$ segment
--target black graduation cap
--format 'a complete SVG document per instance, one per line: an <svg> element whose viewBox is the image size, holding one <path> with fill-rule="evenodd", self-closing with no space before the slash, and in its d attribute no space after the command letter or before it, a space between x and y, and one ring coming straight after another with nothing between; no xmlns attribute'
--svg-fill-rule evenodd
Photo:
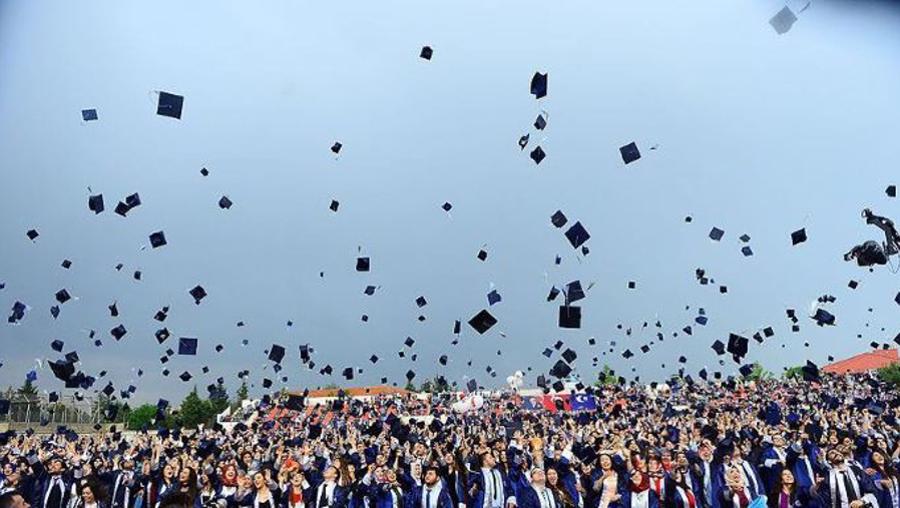
<svg viewBox="0 0 900 508"><path fill-rule="evenodd" d="M339 202L335 200L332 200L329 206L330 210L333 212L337 212L339 207Z"/></svg>
<svg viewBox="0 0 900 508"><path fill-rule="evenodd" d="M124 325L120 324L114 328L110 330L110 334L118 341L122 339L126 335L127 331Z"/></svg>
<svg viewBox="0 0 900 508"><path fill-rule="evenodd" d="M89 196L88 203L89 210L93 211L96 214L103 212L105 208L102 194L98 194Z"/></svg>
<svg viewBox="0 0 900 508"><path fill-rule="evenodd" d="M342 374L347 380L352 380L354 377L354 369L351 367L347 367L343 369Z"/></svg>
<svg viewBox="0 0 900 508"><path fill-rule="evenodd" d="M819 308L811 318L816 321L817 325L822 326L835 324L835 316L830 313L824 309Z"/></svg>
<svg viewBox="0 0 900 508"><path fill-rule="evenodd" d="M717 339L712 345L712 349L718 354L716 355L724 355L726 350L726 345L721 341Z"/></svg>
<svg viewBox="0 0 900 508"><path fill-rule="evenodd" d="M856 289L858 286L858 282L854 280L850 280L848 283L848 287L852 289Z"/></svg>
<svg viewBox="0 0 900 508"><path fill-rule="evenodd" d="M565 235L572 245L576 249L586 242L590 237L590 235L580 222L577 222L569 228L565 233Z"/></svg>
<svg viewBox="0 0 900 508"><path fill-rule="evenodd" d="M551 217L551 224L558 228L562 227L566 224L568 220L564 213L560 210L557 210Z"/></svg>
<svg viewBox="0 0 900 508"><path fill-rule="evenodd" d="M461 331L461 321L459 320L454 320L453 334L458 335Z"/></svg>
<svg viewBox="0 0 900 508"><path fill-rule="evenodd" d="M585 294L582 288L582 286L579 280L575 280L567 284L565 290L566 304L572 303L580 300L584 298Z"/></svg>
<svg viewBox="0 0 900 508"><path fill-rule="evenodd" d="M64 304L65 303L72 298L66 289L61 289L55 294L55 298L60 304Z"/></svg>
<svg viewBox="0 0 900 508"><path fill-rule="evenodd" d="M93 108L89 109L85 109L81 110L82 118L84 122L92 121L96 121L98 118L98 114L96 109Z"/></svg>
<svg viewBox="0 0 900 508"><path fill-rule="evenodd" d="M31 229L26 232L27 239L34 241L39 235L39 234L36 229Z"/></svg>
<svg viewBox="0 0 900 508"><path fill-rule="evenodd" d="M218 206L222 209L230 209L233 204L232 200L226 196L222 196L218 202Z"/></svg>
<svg viewBox="0 0 900 508"><path fill-rule="evenodd" d="M154 333L156 339L160 344L162 343L169 338L170 334L169 330L167 328L163 328L158 330Z"/></svg>
<svg viewBox="0 0 900 508"><path fill-rule="evenodd" d="M422 296L420 296L415 300L417 307L421 308L427 305L427 300Z"/></svg>
<svg viewBox="0 0 900 508"><path fill-rule="evenodd" d="M191 380L192 376L188 371L184 371L179 377L183 382L187 382Z"/></svg>
<svg viewBox="0 0 900 508"><path fill-rule="evenodd" d="M415 378L415 372L411 370L408 370L406 374L406 379L409 381L413 381L411 380Z"/></svg>
<svg viewBox="0 0 900 508"><path fill-rule="evenodd" d="M752 374L754 366L751 364L744 364L739 368L739 372L745 377L749 377Z"/></svg>
<svg viewBox="0 0 900 508"><path fill-rule="evenodd" d="M726 350L733 355L740 357L746 356L748 349L749 339L733 333L729 335L727 348Z"/></svg>
<svg viewBox="0 0 900 508"><path fill-rule="evenodd" d="M526 134L522 136L521 136L518 142L518 144L523 151L526 146L527 146L530 136L530 134Z"/></svg>
<svg viewBox="0 0 900 508"><path fill-rule="evenodd" d="M59 314L60 314L60 310L59 306L55 305L50 307L50 312L51 314L54 319L58 318Z"/></svg>
<svg viewBox="0 0 900 508"><path fill-rule="evenodd" d="M569 348L568 348L562 353L562 357L566 362L571 363L576 359L577 359L577 353L573 350Z"/></svg>
<svg viewBox="0 0 900 508"><path fill-rule="evenodd" d="M53 373L56 378L64 382L69 380L75 374L75 368L73 363L69 361L60 360L58 361L52 361L48 362Z"/></svg>
<svg viewBox="0 0 900 508"><path fill-rule="evenodd" d="M420 52L420 58L427 60L431 60L433 53L433 49L429 46L423 46Z"/></svg>
<svg viewBox="0 0 900 508"><path fill-rule="evenodd" d="M62 267L66 269L68 269L72 266L72 262L70 260L66 259L64 259L61 264ZM0 287L1 290L3 288L1 287Z"/></svg>
<svg viewBox="0 0 900 508"><path fill-rule="evenodd" d="M173 94L166 92L160 91L158 103L157 114L161 116L165 116L180 119L182 112L184 97L179 95Z"/></svg>
<svg viewBox="0 0 900 508"><path fill-rule="evenodd" d="M72 351L70 352L65 354L65 357L66 361L72 362L74 363L79 361L79 357L76 351Z"/></svg>
<svg viewBox="0 0 900 508"><path fill-rule="evenodd" d="M441 355L439 358L439 363L442 365L446 366L448 362L448 356L446 355Z"/></svg>
<svg viewBox="0 0 900 508"><path fill-rule="evenodd" d="M341 151L342 147L342 143L338 142L334 142L330 149L333 153L337 154Z"/></svg>
<svg viewBox="0 0 900 508"><path fill-rule="evenodd" d="M445 212L449 212L453 207L453 205L449 202L445 202L441 207Z"/></svg>
<svg viewBox="0 0 900 508"><path fill-rule="evenodd" d="M559 328L579 329L581 324L581 308L577 306L572 306L564 305L559 307L558 324Z"/></svg>
<svg viewBox="0 0 900 508"><path fill-rule="evenodd" d="M640 347L641 352L645 354L649 352L650 350L650 346L645 344Z"/></svg>
<svg viewBox="0 0 900 508"><path fill-rule="evenodd" d="M477 390L478 386L477 381L473 378L468 381L466 386L469 392L473 392Z"/></svg>
<svg viewBox="0 0 900 508"><path fill-rule="evenodd" d="M370 269L370 257L357 257L356 270L358 272L368 272Z"/></svg>
<svg viewBox="0 0 900 508"><path fill-rule="evenodd" d="M817 381L820 379L820 375L818 367L816 364L808 360L807 361L806 365L801 368L802 374L804 380L810 382Z"/></svg>
<svg viewBox="0 0 900 508"><path fill-rule="evenodd" d="M487 259L488 255L488 253L484 250L482 249L478 251L477 258L482 261L484 261Z"/></svg>
<svg viewBox="0 0 900 508"><path fill-rule="evenodd" d="M753 252L750 246L743 246L741 249L742 254L746 257L752 256Z"/></svg>
<svg viewBox="0 0 900 508"><path fill-rule="evenodd" d="M21 302L17 301L13 304L10 316L8 318L8 323L16 323L24 318L25 313L27 306Z"/></svg>
<svg viewBox="0 0 900 508"><path fill-rule="evenodd" d="M634 356L630 349L626 349L622 354L623 357L627 359L629 359Z"/></svg>
<svg viewBox="0 0 900 508"><path fill-rule="evenodd" d="M202 299L206 297L207 293L203 287L198 285L189 291L189 293L194 299L196 305L199 305Z"/></svg>
<svg viewBox="0 0 900 508"><path fill-rule="evenodd" d="M51 349L52 349L57 352L61 352L64 346L64 342L60 340L56 339L51 342Z"/></svg>
<svg viewBox="0 0 900 508"><path fill-rule="evenodd" d="M553 287L552 287L547 297L547 302L555 300L558 295L560 292L559 288L558 290L555 286Z"/></svg>
<svg viewBox="0 0 900 508"><path fill-rule="evenodd" d="M263 388L267 389L271 387L272 386L272 382L270 379L266 378L264 378L262 383L263 387Z"/></svg>
<svg viewBox="0 0 900 508"><path fill-rule="evenodd" d="M536 99L544 98L547 94L548 74L536 72L531 80L530 87L530 93L534 95Z"/></svg>
<svg viewBox="0 0 900 508"><path fill-rule="evenodd" d="M634 142L628 144L620 147L620 153L623 161L626 165L641 158L641 155L637 146Z"/></svg>
<svg viewBox="0 0 900 508"><path fill-rule="evenodd" d="M897 193L896 185L892 185L894 184L888 186L885 190L885 192L887 196L892 198L896 197Z"/></svg>
<svg viewBox="0 0 900 508"><path fill-rule="evenodd" d="M539 114L536 119L534 123L534 127L538 130L542 130L546 127L547 123L546 119L543 114Z"/></svg>
<svg viewBox="0 0 900 508"><path fill-rule="evenodd" d="M210 172L209 171L206 167L202 167L200 171L201 175L205 177L209 175Z"/></svg>
<svg viewBox="0 0 900 508"><path fill-rule="evenodd" d="M627 285L628 289L635 289L636 287L636 282L634 281L629 281Z"/></svg>
<svg viewBox="0 0 900 508"><path fill-rule="evenodd" d="M198 338L179 337L178 354L181 355L196 355L198 343Z"/></svg>
<svg viewBox="0 0 900 508"><path fill-rule="evenodd" d="M282 346L277 344L273 344L270 349L268 355L268 359L273 362L277 364L281 362L285 354L285 350Z"/></svg>
<svg viewBox="0 0 900 508"><path fill-rule="evenodd" d="M805 242L807 239L807 235L804 227L792 233L791 234L792 245L796 245Z"/></svg>
<svg viewBox="0 0 900 508"><path fill-rule="evenodd" d="M485 309L483 309L467 322L469 325L476 330L479 334L483 334L497 323L497 319L493 316Z"/></svg>
<svg viewBox="0 0 900 508"><path fill-rule="evenodd" d="M164 232L162 231L158 231L153 233L149 236L150 242L152 248L157 248L166 245L167 243Z"/></svg>
<svg viewBox="0 0 900 508"><path fill-rule="evenodd" d="M538 145L530 154L530 158L534 161L536 165L541 163L546 156L545 151Z"/></svg>
<svg viewBox="0 0 900 508"><path fill-rule="evenodd" d="M710 232L709 234L709 238L715 241L720 241L724 234L724 230L722 230L716 227L713 227Z"/></svg>

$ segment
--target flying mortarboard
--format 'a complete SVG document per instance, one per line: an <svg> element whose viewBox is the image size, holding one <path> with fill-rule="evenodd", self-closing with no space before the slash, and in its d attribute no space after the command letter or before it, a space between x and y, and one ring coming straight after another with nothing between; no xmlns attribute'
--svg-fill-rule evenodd
<svg viewBox="0 0 900 508"><path fill-rule="evenodd" d="M578 329L581 327L581 307L576 306L563 305L559 307L558 324L559 328Z"/></svg>
<svg viewBox="0 0 900 508"><path fill-rule="evenodd" d="M189 293L194 299L196 305L199 305L202 299L206 297L207 293L203 287L198 285L189 291Z"/></svg>
<svg viewBox="0 0 900 508"><path fill-rule="evenodd" d="M586 242L590 238L590 234L586 230L579 221L570 227L565 233L566 236L572 246L576 249Z"/></svg>
<svg viewBox="0 0 900 508"><path fill-rule="evenodd" d="M538 145L530 154L530 158L534 161L536 165L539 165L546 156L545 151Z"/></svg>
<svg viewBox="0 0 900 508"><path fill-rule="evenodd" d="M179 119L181 118L184 98L183 96L161 91L159 93L157 115Z"/></svg>
<svg viewBox="0 0 900 508"><path fill-rule="evenodd" d="M166 245L167 243L164 232L162 231L158 231L153 233L149 237L150 243L152 248L157 248Z"/></svg>
<svg viewBox="0 0 900 508"><path fill-rule="evenodd" d="M541 99L547 95L548 77L547 73L541 74L543 73L536 72L531 80L530 87L530 93L534 95L536 99Z"/></svg>
<svg viewBox="0 0 900 508"><path fill-rule="evenodd" d="M84 122L93 121L98 120L98 115L97 110L92 108L93 109L85 109L81 110L82 118Z"/></svg>
<svg viewBox="0 0 900 508"><path fill-rule="evenodd" d="M196 355L198 343L198 338L179 337L178 354L181 355Z"/></svg>
<svg viewBox="0 0 900 508"><path fill-rule="evenodd" d="M807 235L804 227L796 231L791 234L792 245L796 245L805 242L807 239Z"/></svg>
<svg viewBox="0 0 900 508"><path fill-rule="evenodd" d="M485 309L483 309L467 322L469 325L476 330L479 334L483 334L496 324L497 320Z"/></svg>
<svg viewBox="0 0 900 508"><path fill-rule="evenodd" d="M769 21L769 23L778 34L781 35L789 31L798 18L789 7L785 6L774 15Z"/></svg>
<svg viewBox="0 0 900 508"><path fill-rule="evenodd" d="M420 52L420 58L427 60L431 60L433 53L433 49L429 46L423 46Z"/></svg>
<svg viewBox="0 0 900 508"><path fill-rule="evenodd" d="M100 213L104 211L104 203L102 194L98 194L89 196L88 203L89 210L94 212L95 215Z"/></svg>
<svg viewBox="0 0 900 508"><path fill-rule="evenodd" d="M641 155L636 143L632 142L628 144L620 147L620 153L623 161L626 165L637 160L641 158Z"/></svg>

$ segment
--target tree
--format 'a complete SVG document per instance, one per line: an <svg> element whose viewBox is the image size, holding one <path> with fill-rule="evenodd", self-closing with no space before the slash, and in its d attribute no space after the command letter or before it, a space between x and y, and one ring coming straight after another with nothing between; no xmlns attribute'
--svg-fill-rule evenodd
<svg viewBox="0 0 900 508"><path fill-rule="evenodd" d="M773 378L773 374L769 371L763 368L762 365L755 361L752 365L752 369L750 375L745 376L745 380L758 382L764 380Z"/></svg>
<svg viewBox="0 0 900 508"><path fill-rule="evenodd" d="M408 381L404 388L409 391L413 392L417 392L419 391L416 387L412 382L412 380Z"/></svg>
<svg viewBox="0 0 900 508"><path fill-rule="evenodd" d="M157 406L150 404L144 404L129 412L127 420L127 426L129 430L140 430L145 426L149 427L152 424L157 412Z"/></svg>
<svg viewBox="0 0 900 508"><path fill-rule="evenodd" d="M614 386L618 384L618 379L615 375L614 370L607 364L605 364L598 375L598 380L594 385L600 387L605 386Z"/></svg>
<svg viewBox="0 0 900 508"><path fill-rule="evenodd" d="M229 401L226 388L223 383L217 383L209 396L209 402L213 415L217 415L226 409L229 405Z"/></svg>
<svg viewBox="0 0 900 508"><path fill-rule="evenodd" d="M18 389L16 393L20 400L30 402L36 402L38 399L38 390L30 379L26 379L23 385Z"/></svg>
<svg viewBox="0 0 900 508"><path fill-rule="evenodd" d="M188 428L194 428L201 424L205 424L210 418L212 411L209 402L201 399L198 394L195 386L191 392L184 399L181 404L179 414L179 421L182 426Z"/></svg>
<svg viewBox="0 0 900 508"><path fill-rule="evenodd" d="M802 371L803 367L801 366L794 366L786 369L782 375L783 378L788 379L802 379L803 375Z"/></svg>
<svg viewBox="0 0 900 508"><path fill-rule="evenodd" d="M878 369L877 373L880 379L885 383L892 384L896 387L900 386L900 363L894 363L892 364Z"/></svg>
<svg viewBox="0 0 900 508"><path fill-rule="evenodd" d="M243 401L248 399L248 387L245 380L244 382L243 379L240 386L236 392L236 401L238 404Z"/></svg>

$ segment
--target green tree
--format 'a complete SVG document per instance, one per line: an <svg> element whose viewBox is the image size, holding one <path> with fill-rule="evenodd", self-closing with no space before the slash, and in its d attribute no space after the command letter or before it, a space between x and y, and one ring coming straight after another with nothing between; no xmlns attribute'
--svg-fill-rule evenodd
<svg viewBox="0 0 900 508"><path fill-rule="evenodd" d="M223 383L217 383L209 396L209 402L213 415L217 415L226 409L229 405L229 401L226 388Z"/></svg>
<svg viewBox="0 0 900 508"><path fill-rule="evenodd" d="M157 407L151 404L144 404L129 412L127 419L127 426L129 430L139 430L146 426L151 426L156 415Z"/></svg>
<svg viewBox="0 0 900 508"><path fill-rule="evenodd" d="M416 388L416 387L412 382L411 380L406 383L406 384L404 388L409 391L416 392L420 391Z"/></svg>
<svg viewBox="0 0 900 508"><path fill-rule="evenodd" d="M900 363L894 363L892 364L878 369L877 374L882 381L886 383L892 384L896 387L900 386Z"/></svg>
<svg viewBox="0 0 900 508"><path fill-rule="evenodd" d="M241 385L236 392L236 402L239 403L243 401L248 399L249 395L248 394L249 391L247 386L246 381L242 381Z"/></svg>
<svg viewBox="0 0 900 508"><path fill-rule="evenodd" d="M184 399L181 404L179 414L179 423L186 428L194 428L200 424L204 424L208 422L212 413L211 407L209 401L202 400L198 395L196 385L191 392Z"/></svg>
<svg viewBox="0 0 900 508"><path fill-rule="evenodd" d="M749 375L745 376L745 379L752 381L760 381L773 378L773 374L769 371L763 368L762 365L755 361L752 365L752 369Z"/></svg>
<svg viewBox="0 0 900 508"><path fill-rule="evenodd" d="M30 402L36 402L38 399L38 389L34 385L30 379L26 379L23 385L17 390L16 394L19 400Z"/></svg>
<svg viewBox="0 0 900 508"><path fill-rule="evenodd" d="M788 379L802 379L802 375L803 375L802 371L803 367L801 366L795 366L786 369L782 375L783 378Z"/></svg>
<svg viewBox="0 0 900 508"><path fill-rule="evenodd" d="M605 386L613 386L618 383L618 379L613 370L608 364L604 364L603 368L601 370L598 375L598 380L594 385L600 387Z"/></svg>

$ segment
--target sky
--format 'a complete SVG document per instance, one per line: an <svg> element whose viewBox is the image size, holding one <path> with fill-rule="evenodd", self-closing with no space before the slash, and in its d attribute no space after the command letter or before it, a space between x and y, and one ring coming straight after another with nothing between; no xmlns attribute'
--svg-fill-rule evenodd
<svg viewBox="0 0 900 508"><path fill-rule="evenodd" d="M223 375L232 394L245 368L256 395L264 377L293 390L333 383L346 386L399 382L413 369L416 383L439 373L451 381L497 387L515 370L525 370L528 386L559 359L540 355L559 339L579 354L573 366L584 381L597 379L593 356L628 378L663 379L680 367L693 374L704 367L732 375L740 365L711 351L713 341L772 327L776 336L751 346L745 362L760 361L770 370L864 352L872 341L890 342L898 331L898 276L883 266L871 273L841 259L851 245L882 236L859 217L863 206L896 218L899 206L883 190L897 181L895 147L900 118L900 10L893 2L814 0L789 32L779 36L767 22L785 3L771 0L500 2L255 2L215 1L134 3L1 0L0 5L0 283L0 307L6 316L16 300L32 307L20 325L0 325L0 386L19 385L34 368L42 391L62 390L45 362L62 356L48 346L56 338L80 354L79 368L88 374L109 371L94 388L138 386L133 401L172 400ZM577 279L587 288L581 329L560 329L548 291ZM548 219L558 209L590 231L588 256L574 249ZM810 304L823 294L835 295L836 326L819 328L808 316ZM503 301L488 308L499 323L482 336L464 323L484 307L493 288ZM181 120L156 115L158 90L185 96ZM198 355L158 360L180 337L199 338ZM154 313L167 304L171 340L156 344ZM534 72L549 73L548 95L538 101L528 90ZM143 203L124 218L112 212L117 201L137 191ZM626 167L617 149L634 140L644 156ZM277 375L265 352L274 343L288 350ZM52 319L53 294L64 287L75 297ZM91 193L103 193L107 211L96 216L86 206ZM312 345L315 370L299 364L300 344ZM163 229L169 245L150 250L147 235ZM200 283L209 295L197 306L187 291ZM798 309L801 331L792 334L786 308ZM683 335L701 307L710 321ZM809 241L792 247L790 233L803 227ZM538 166L527 155L538 144L548 155ZM694 277L700 267L717 283L701 287ZM355 271L359 255L371 257L371 272ZM350 382L339 375L346 366L365 370ZM747 233L754 256L744 257L739 236ZM119 343L108 332L121 323L129 332ZM544 132L531 127L542 110L549 119ZM82 122L85 108L97 108L99 120ZM719 243L707 238L713 226L726 231ZM429 62L418 57L424 44L435 50ZM224 194L235 203L228 211L216 206ZM516 143L527 132L531 142L523 152ZM104 345L95 347L87 332L94 329ZM111 318L106 307L115 301L121 315ZM195 376L187 384L177 378L185 369ZM33 243L24 233L32 227L41 234ZM336 140L344 145L338 157L329 150ZM455 319L464 329L453 346ZM367 285L379 286L374 296L362 294ZM317 374L328 363L334 376ZM806 2L789 3L796 13Z"/></svg>

